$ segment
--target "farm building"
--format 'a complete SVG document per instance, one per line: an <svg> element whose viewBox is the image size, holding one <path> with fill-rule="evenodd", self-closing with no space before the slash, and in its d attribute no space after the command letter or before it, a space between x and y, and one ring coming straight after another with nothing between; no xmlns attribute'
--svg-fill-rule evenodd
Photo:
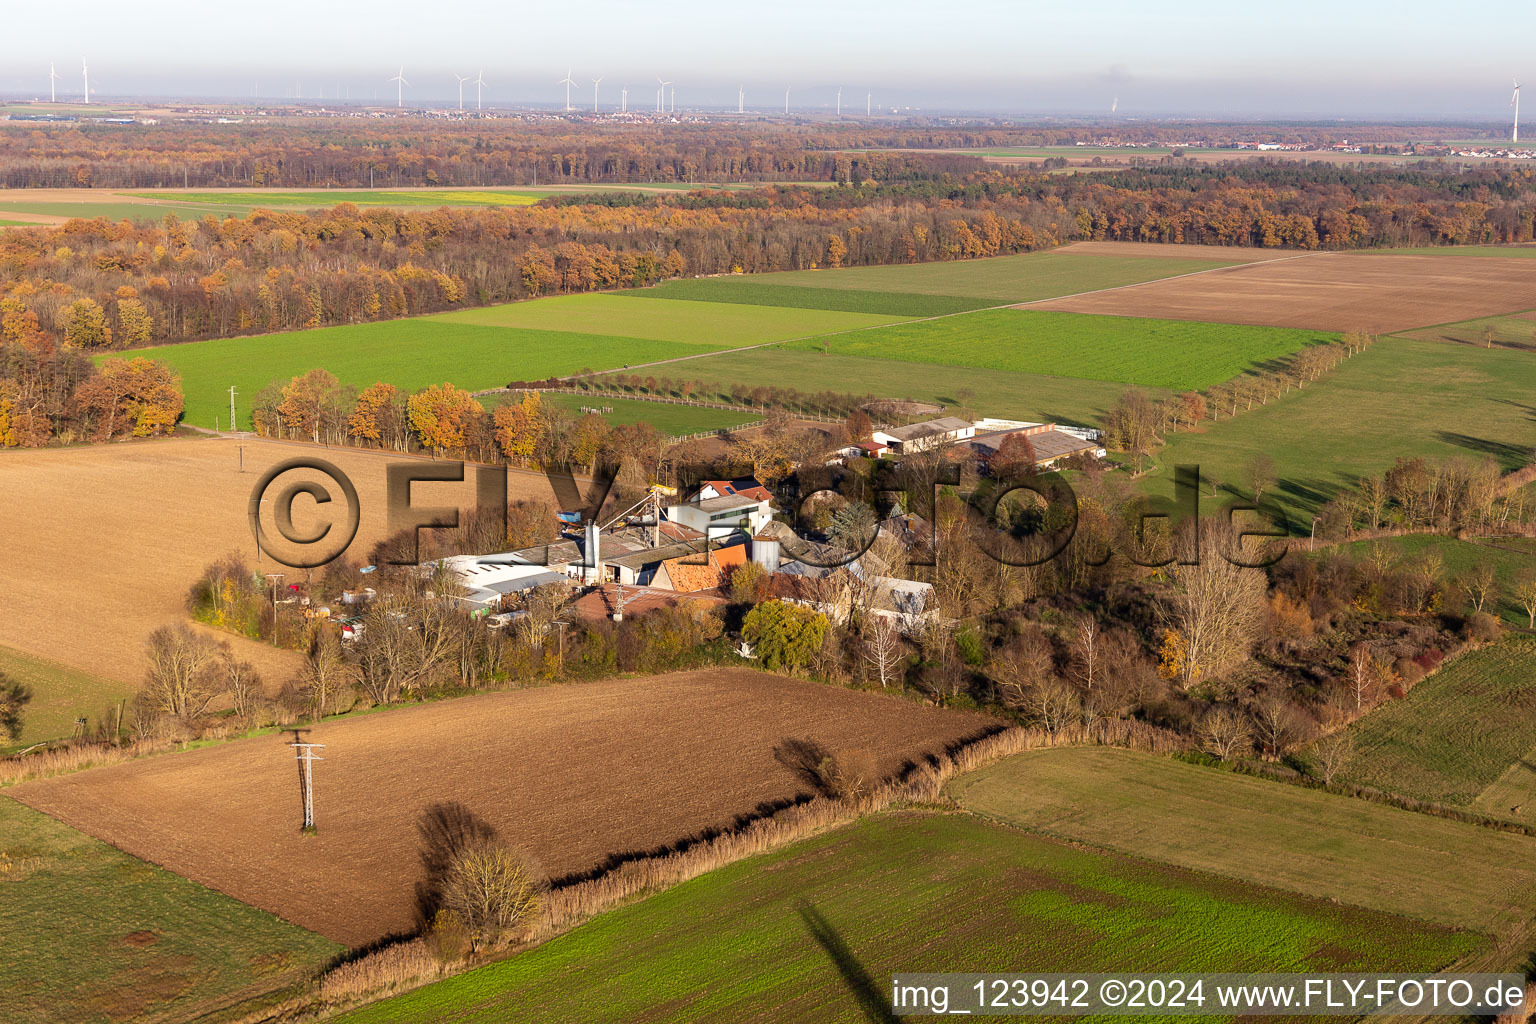
<svg viewBox="0 0 1536 1024"><path fill-rule="evenodd" d="M721 587L728 584L730 572L747 562L747 546L742 543L727 547L713 547L706 553L692 553L688 556L667 559L656 569L651 581L651 586L681 593L689 593Z"/></svg>
<svg viewBox="0 0 1536 1024"><path fill-rule="evenodd" d="M675 523L717 538L730 531L739 530L749 535L757 533L772 519L773 511L767 492L763 491L761 496L748 493L737 493L704 498L689 503L668 507L667 517Z"/></svg>
<svg viewBox="0 0 1536 1024"><path fill-rule="evenodd" d="M772 502L772 495L755 477L744 477L733 480L710 480L702 482L699 488L689 498L690 502L734 495L742 495Z"/></svg>
<svg viewBox="0 0 1536 1024"><path fill-rule="evenodd" d="M615 615L637 615L661 608L682 605L704 609L716 608L726 603L723 594L714 590L702 590L684 594L674 591L644 586L626 586L619 584L606 584L592 590L567 606L572 614L587 620L615 619Z"/></svg>
<svg viewBox="0 0 1536 1024"><path fill-rule="evenodd" d="M999 451L1005 439L1015 434L1027 437L1035 453L1035 464L1042 467L1075 455L1086 454L1102 458L1107 453L1098 440L1084 437L1082 433L1065 430L1052 423L1019 423L975 435L961 446L968 449L977 461L983 464Z"/></svg>
<svg viewBox="0 0 1536 1024"><path fill-rule="evenodd" d="M946 416L886 430L875 430L871 436L872 441L887 446L893 454L908 455L974 436L975 428L973 424L961 418Z"/></svg>
<svg viewBox="0 0 1536 1024"><path fill-rule="evenodd" d="M470 610L498 608L503 597L549 583L569 584L569 578L559 568L528 563L515 559L517 552L499 555L474 556L470 555L454 556L442 559L437 563L454 575L466 591L457 599Z"/></svg>
<svg viewBox="0 0 1536 1024"><path fill-rule="evenodd" d="M811 607L835 620L846 621L856 613L888 619L904 633L916 633L938 611L931 584L878 574L860 559L841 567L827 568L796 561L787 563L770 578L770 593L776 598Z"/></svg>

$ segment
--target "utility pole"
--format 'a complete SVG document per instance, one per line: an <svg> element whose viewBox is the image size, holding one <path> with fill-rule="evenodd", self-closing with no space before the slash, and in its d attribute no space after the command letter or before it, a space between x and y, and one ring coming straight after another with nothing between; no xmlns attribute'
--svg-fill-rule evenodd
<svg viewBox="0 0 1536 1024"><path fill-rule="evenodd" d="M298 763L303 813L302 831L311 832L315 830L313 803L313 785L312 762L325 759L313 753L317 749L324 749L325 745L301 740L301 730L294 729L295 740L289 745L295 749L295 756Z"/></svg>
<svg viewBox="0 0 1536 1024"><path fill-rule="evenodd" d="M263 574L271 584L272 588L273 632L272 645L276 648L278 639L278 617L276 604L277 590L278 583L285 578L285 574L280 573Z"/></svg>
<svg viewBox="0 0 1536 1024"><path fill-rule="evenodd" d="M229 387L230 399L230 428L233 432L236 428L235 398L237 391L236 386Z"/></svg>

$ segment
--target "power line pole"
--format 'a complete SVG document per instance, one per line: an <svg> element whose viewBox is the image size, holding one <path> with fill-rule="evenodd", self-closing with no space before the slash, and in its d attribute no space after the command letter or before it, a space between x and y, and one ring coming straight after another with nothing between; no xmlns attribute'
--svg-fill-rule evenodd
<svg viewBox="0 0 1536 1024"><path fill-rule="evenodd" d="M272 586L273 633L272 644L276 648L278 639L277 586L280 581L285 578L285 574L281 573L264 574Z"/></svg>
<svg viewBox="0 0 1536 1024"><path fill-rule="evenodd" d="M325 745L301 740L300 730L294 730L295 741L289 744L294 749L299 768L303 815L302 830L308 832L315 831L313 800L313 781L312 762L325 759L313 753L317 749L324 749Z"/></svg>
<svg viewBox="0 0 1536 1024"><path fill-rule="evenodd" d="M236 387L232 385L229 389L230 397L230 430L235 432L236 428L235 400L236 394Z"/></svg>

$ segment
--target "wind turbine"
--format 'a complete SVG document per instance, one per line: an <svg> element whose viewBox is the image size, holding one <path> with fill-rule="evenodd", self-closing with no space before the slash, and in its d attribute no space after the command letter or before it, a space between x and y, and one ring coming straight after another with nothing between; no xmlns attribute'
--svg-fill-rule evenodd
<svg viewBox="0 0 1536 1024"><path fill-rule="evenodd" d="M403 78L403 66L401 66L397 75L387 81L397 82L397 109L403 107L403 86L410 83Z"/></svg>
<svg viewBox="0 0 1536 1024"><path fill-rule="evenodd" d="M1118 96L1114 96L1112 103L1111 112L1112 115L1116 113L1118 105Z"/></svg>
<svg viewBox="0 0 1536 1024"><path fill-rule="evenodd" d="M621 87L621 100L620 113L627 113L627 85Z"/></svg>
<svg viewBox="0 0 1536 1024"><path fill-rule="evenodd" d="M666 113L666 88L673 83L662 80L658 75L658 81L659 85L657 95L657 104L656 113Z"/></svg>
<svg viewBox="0 0 1536 1024"><path fill-rule="evenodd" d="M739 85L738 92L738 114L744 113L744 87Z"/></svg>
<svg viewBox="0 0 1536 1024"><path fill-rule="evenodd" d="M88 66L85 61L85 58L82 58L83 91L84 99L84 104L90 104L90 92L88 72Z"/></svg>
<svg viewBox="0 0 1536 1024"><path fill-rule="evenodd" d="M675 114L675 85L669 82L668 85L671 86L670 95L670 112Z"/></svg>
<svg viewBox="0 0 1536 1024"><path fill-rule="evenodd" d="M872 91L868 91L866 95L866 117L870 116L872 109Z"/></svg>
<svg viewBox="0 0 1536 1024"><path fill-rule="evenodd" d="M788 115L789 113L790 93L791 91L789 87L786 87L785 98L785 114Z"/></svg>
<svg viewBox="0 0 1536 1024"><path fill-rule="evenodd" d="M486 84L483 80L483 70L478 72L474 83L476 86L476 107L477 111L481 109L481 91Z"/></svg>
<svg viewBox="0 0 1536 1024"><path fill-rule="evenodd" d="M61 77L56 74L54 63L50 61L50 70L49 74L50 82L50 103L56 103L56 81Z"/></svg>
<svg viewBox="0 0 1536 1024"><path fill-rule="evenodd" d="M841 115L841 100L842 88L840 85L837 90L836 109L836 114L839 118Z"/></svg>
<svg viewBox="0 0 1536 1024"><path fill-rule="evenodd" d="M597 114L598 108L598 86L602 80L601 76L600 78L593 80L594 92L594 101L593 112Z"/></svg>
<svg viewBox="0 0 1536 1024"><path fill-rule="evenodd" d="M458 108L461 113L463 110L463 87L466 82L473 81L467 77L462 77L455 74L454 76L458 83Z"/></svg>
<svg viewBox="0 0 1536 1024"><path fill-rule="evenodd" d="M570 112L572 109L570 101L570 89L575 83L571 76L571 70L568 68L568 72L564 79L557 81L557 84L564 84L566 88L565 112Z"/></svg>
<svg viewBox="0 0 1536 1024"><path fill-rule="evenodd" d="M1514 88L1510 104L1513 108L1514 112L1514 117L1512 133L1512 143L1518 142L1519 112L1519 103L1521 86L1517 79L1514 80Z"/></svg>

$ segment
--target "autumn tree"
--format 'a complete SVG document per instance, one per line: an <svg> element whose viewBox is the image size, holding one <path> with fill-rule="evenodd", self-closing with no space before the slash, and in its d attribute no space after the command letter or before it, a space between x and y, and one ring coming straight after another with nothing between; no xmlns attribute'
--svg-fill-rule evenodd
<svg viewBox="0 0 1536 1024"><path fill-rule="evenodd" d="M23 726L23 712L27 704L32 700L33 694L30 688L1 670L0 673L0 729L13 741L19 739Z"/></svg>
<svg viewBox="0 0 1536 1024"><path fill-rule="evenodd" d="M435 454L464 451L471 419L483 415L483 408L470 393L445 382L441 385L433 385L411 396L407 404L410 425L422 446Z"/></svg>
<svg viewBox="0 0 1536 1024"><path fill-rule="evenodd" d="M809 608L774 599L766 601L754 607L744 618L742 636L750 643L757 658L770 670L798 671L820 647L828 624L826 616Z"/></svg>
<svg viewBox="0 0 1536 1024"><path fill-rule="evenodd" d="M527 391L519 403L497 406L493 415L496 442L502 454L510 461L525 464L531 461L538 450L545 430L545 418L543 405L537 391Z"/></svg>
<svg viewBox="0 0 1536 1024"><path fill-rule="evenodd" d="M399 425L395 414L396 386L383 382L377 382L359 393L347 423L348 435L356 442L377 447L393 447L393 442Z"/></svg>
<svg viewBox="0 0 1536 1024"><path fill-rule="evenodd" d="M216 669L223 646L206 635L195 632L183 622L159 627L150 634L146 643L147 672L142 693L149 705L159 713L182 719L191 719L203 713L220 692L220 678Z"/></svg>
<svg viewBox="0 0 1536 1024"><path fill-rule="evenodd" d="M80 385L73 396L76 407L95 424L95 439L108 440L124 434L140 437L169 434L181 417L184 405L180 376L163 364L143 357L129 359L108 359L102 363L97 374Z"/></svg>
<svg viewBox="0 0 1536 1024"><path fill-rule="evenodd" d="M112 346L113 335L104 310L99 303L87 296L76 300L60 310L58 323L67 344L80 348L102 348Z"/></svg>
<svg viewBox="0 0 1536 1024"><path fill-rule="evenodd" d="M341 387L336 377L324 369L316 368L292 379L282 390L282 398L278 411L284 427L317 443L340 414Z"/></svg>

